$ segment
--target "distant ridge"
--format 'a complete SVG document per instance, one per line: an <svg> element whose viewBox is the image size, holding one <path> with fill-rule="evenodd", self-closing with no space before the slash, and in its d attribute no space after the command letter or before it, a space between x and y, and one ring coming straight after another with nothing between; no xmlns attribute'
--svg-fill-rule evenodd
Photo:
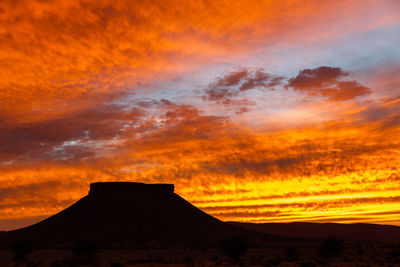
<svg viewBox="0 0 400 267"><path fill-rule="evenodd" d="M20 239L28 240L37 247L69 247L79 240L89 241L101 247L207 247L219 245L221 239L234 235L259 239L260 234L225 223L205 213L192 205L174 192L174 184L150 184L123 182L102 182L91 184L89 194L66 209L34 225L5 233L0 238L0 248L8 247ZM267 235L261 235L264 239L270 237Z"/></svg>
<svg viewBox="0 0 400 267"><path fill-rule="evenodd" d="M400 242L400 226L368 224L360 223L350 224L328 223L295 222L289 223L250 223L230 222L232 225L246 229L265 233L291 237L316 238L325 238L329 236L334 236L343 240L356 241L389 242L396 243Z"/></svg>

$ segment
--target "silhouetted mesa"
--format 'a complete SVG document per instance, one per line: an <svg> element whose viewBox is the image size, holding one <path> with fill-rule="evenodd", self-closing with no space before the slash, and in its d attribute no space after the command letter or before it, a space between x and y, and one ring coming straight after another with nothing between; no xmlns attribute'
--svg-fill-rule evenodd
<svg viewBox="0 0 400 267"><path fill-rule="evenodd" d="M0 248L10 247L19 240L27 240L37 247L70 247L80 241L89 241L100 247L128 248L147 247L204 247L219 246L221 239L232 236L241 236L255 240L269 236L233 226L223 222L205 213L192 205L174 192L174 184L151 184L120 182L91 183L89 194L59 213L31 226L6 233L0 236Z"/></svg>

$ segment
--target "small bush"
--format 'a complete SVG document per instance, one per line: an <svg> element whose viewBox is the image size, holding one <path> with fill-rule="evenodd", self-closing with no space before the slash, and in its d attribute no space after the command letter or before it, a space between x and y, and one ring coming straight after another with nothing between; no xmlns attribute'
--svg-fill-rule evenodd
<svg viewBox="0 0 400 267"><path fill-rule="evenodd" d="M79 264L85 265L86 264L98 264L97 259L95 254L96 252L96 248L95 244L89 241L82 240L80 241L76 241L74 246L72 250L74 257L73 261Z"/></svg>
<svg viewBox="0 0 400 267"><path fill-rule="evenodd" d="M336 257L340 256L344 249L343 241L335 237L327 237L322 243L319 248L319 252L321 256L328 257Z"/></svg>
<svg viewBox="0 0 400 267"><path fill-rule="evenodd" d="M221 249L223 253L224 253L231 258L236 261L243 255L247 252L249 246L247 242L241 237L233 237L222 240L221 245Z"/></svg>
<svg viewBox="0 0 400 267"><path fill-rule="evenodd" d="M194 259L192 257L188 256L186 256L185 258L184 256L183 262L185 265L186 266L193 266L194 264Z"/></svg>
<svg viewBox="0 0 400 267"><path fill-rule="evenodd" d="M13 255L14 253L13 259L15 262L20 263L22 262L27 263L27 256L33 249L32 245L29 241L25 240L20 240L12 247Z"/></svg>
<svg viewBox="0 0 400 267"><path fill-rule="evenodd" d="M77 264L71 259L65 259L63 260L58 260L53 262L50 266L53 267L66 267L77 266Z"/></svg>
<svg viewBox="0 0 400 267"><path fill-rule="evenodd" d="M391 262L393 262L400 261L400 250L393 250L386 254L386 261Z"/></svg>
<svg viewBox="0 0 400 267"><path fill-rule="evenodd" d="M287 259L288 258L290 260L297 260L299 256L298 249L298 247L293 245L286 248Z"/></svg>
<svg viewBox="0 0 400 267"><path fill-rule="evenodd" d="M275 258L273 259L269 259L267 262L267 266L278 266L282 263L281 262L279 259Z"/></svg>
<svg viewBox="0 0 400 267"><path fill-rule="evenodd" d="M76 241L73 248L72 249L74 256L78 257L82 256L93 255L96 251L96 247L93 242L83 240L80 241Z"/></svg>
<svg viewBox="0 0 400 267"><path fill-rule="evenodd" d="M321 258L317 260L316 264L319 265L327 265L327 261L324 259Z"/></svg>
<svg viewBox="0 0 400 267"><path fill-rule="evenodd" d="M306 261L301 263L298 265L301 267L314 267L317 265L312 261Z"/></svg>

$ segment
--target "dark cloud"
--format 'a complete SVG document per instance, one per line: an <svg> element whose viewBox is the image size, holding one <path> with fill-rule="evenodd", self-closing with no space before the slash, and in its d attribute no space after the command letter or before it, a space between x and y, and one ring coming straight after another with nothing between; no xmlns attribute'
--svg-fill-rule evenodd
<svg viewBox="0 0 400 267"><path fill-rule="evenodd" d="M203 97L204 100L209 100L218 102L223 101L224 101L238 95L238 91L234 90L236 89L227 88L211 87L205 91L206 95L204 96Z"/></svg>
<svg viewBox="0 0 400 267"><path fill-rule="evenodd" d="M21 162L60 161L72 163L83 160L94 161L101 154L108 156L103 151L115 151L147 144L163 144L167 142L213 139L216 134L227 130L226 124L228 117L206 115L194 106L178 104L165 99L160 100L141 100L129 107L116 105L105 105L87 108L57 119L44 120L36 123L10 124L0 124L0 160L6 163ZM118 142L109 146L110 141Z"/></svg>
<svg viewBox="0 0 400 267"><path fill-rule="evenodd" d="M57 153L65 155L62 158L67 154L71 157L78 154L87 156L91 155L91 151L84 151L84 146L81 142L108 140L112 139L123 133L125 127L138 126L141 122L140 117L145 114L142 109L134 107L130 108L114 105L103 105L84 109L56 119L45 120L37 122L14 124L6 124L0 125L0 160L8 160L14 158L29 157L32 159L40 159L45 154L49 152L53 158ZM80 146L73 146L77 144Z"/></svg>
<svg viewBox="0 0 400 267"><path fill-rule="evenodd" d="M226 74L224 77L220 78L215 82L210 84L206 90L203 99L206 100L221 102L225 101L239 95L240 92L254 89L258 88L262 88L271 87L279 85L284 78L280 77L274 76L261 70L254 71L246 70L242 70L240 71L236 71Z"/></svg>
<svg viewBox="0 0 400 267"><path fill-rule="evenodd" d="M333 88L328 88L321 90L320 94L323 96L328 97L329 100L334 101L343 101L353 99L359 96L368 95L371 91L370 89L362 85L356 81L340 81L342 82L337 82L335 87Z"/></svg>
<svg viewBox="0 0 400 267"><path fill-rule="evenodd" d="M360 96L369 94L371 90L357 81L349 79L349 72L345 71L338 67L320 66L320 67L300 70L296 77L287 80L286 88L291 88L296 91L304 92L310 96L326 97L329 101L341 101L350 100ZM212 101L226 105L233 105L238 106L237 114L251 110L247 107L254 104L240 103L240 94L246 91L256 89L263 89L267 88L273 91L274 87L282 85L287 78L280 76L275 76L261 70L254 71L248 70L242 70L229 73L208 86L202 98L205 100Z"/></svg>
<svg viewBox="0 0 400 267"><path fill-rule="evenodd" d="M299 90L309 90L309 89L325 87L335 84L337 79L348 75L349 73L344 71L340 68L337 67L322 66L312 69L305 69L301 70L295 78L289 79L288 85Z"/></svg>
<svg viewBox="0 0 400 267"><path fill-rule="evenodd" d="M292 88L293 90L306 92L310 96L321 96L326 97L331 101L343 101L353 99L357 97L369 94L371 91L370 89L353 80L342 80L350 75L349 73L337 67L321 66L313 69L305 69L300 71L297 76L288 80L287 88Z"/></svg>
<svg viewBox="0 0 400 267"><path fill-rule="evenodd" d="M274 76L262 70L253 71L249 70L241 70L239 71L235 71L227 74L221 78L217 79L217 81L210 84L206 90L204 90L203 100L214 101L218 103L230 106L235 106L235 113L240 114L250 110L249 106L255 105L255 102L247 99L240 98L240 94L243 92L255 89L261 89L268 88L273 90L273 87L281 85L285 77Z"/></svg>
<svg viewBox="0 0 400 267"><path fill-rule="evenodd" d="M247 70L242 70L240 71L235 71L228 74L221 78L219 78L215 85L216 87L220 87L225 86L229 87L238 85L239 83L249 75L249 71Z"/></svg>
<svg viewBox="0 0 400 267"><path fill-rule="evenodd" d="M240 91L244 91L253 89L257 87L263 87L267 86L267 81L271 79L271 75L262 71L258 70L260 71L256 71L253 75L249 75L246 77L246 81L241 85L239 89Z"/></svg>

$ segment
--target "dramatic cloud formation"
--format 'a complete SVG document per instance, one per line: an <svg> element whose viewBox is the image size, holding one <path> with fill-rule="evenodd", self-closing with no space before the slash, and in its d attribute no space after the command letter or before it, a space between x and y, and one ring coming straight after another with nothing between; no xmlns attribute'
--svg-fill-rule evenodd
<svg viewBox="0 0 400 267"><path fill-rule="evenodd" d="M245 97L245 92L251 90L257 89L262 90L274 90L274 87L280 85L284 77L274 76L267 73L262 70L250 71L252 70L237 70L229 73L222 77L217 79L217 81L210 84L207 89L204 90L203 100L214 101L219 104L232 106L236 108L236 114L241 114L250 111L250 107L255 105L255 102Z"/></svg>
<svg viewBox="0 0 400 267"><path fill-rule="evenodd" d="M349 100L361 96L369 94L371 90L354 80L346 81L340 80L350 74L342 70L342 69L335 67L322 66L314 69L305 69L300 71L298 75L294 78L289 79L288 86L296 90L303 91L312 96L323 96L332 101L340 101Z"/></svg>
<svg viewBox="0 0 400 267"><path fill-rule="evenodd" d="M202 99L216 101L224 103L229 103L229 100L233 97L238 96L241 91L245 91L255 89L265 88L269 88L273 89L273 87L279 85L284 78L282 77L276 77L269 74L261 70L253 71L245 70L241 70L232 72L217 80L218 81L209 85L208 89L204 90L206 95Z"/></svg>
<svg viewBox="0 0 400 267"><path fill-rule="evenodd" d="M96 181L174 182L177 192L207 212L224 220L261 221L299 221L365 222L399 224L400 134L399 55L395 48L400 40L394 33L400 28L399 2L394 0L319 1L315 0L297 1L155 1L33 1L22 0L0 2L0 229L11 229L58 212L87 193L89 183Z"/></svg>
<svg viewBox="0 0 400 267"><path fill-rule="evenodd" d="M21 157L30 156L31 160L37 159L37 154L44 154L52 152L57 147L70 145L74 144L82 149L87 141L92 142L111 139L118 136L126 125L138 125L143 122L139 119L143 113L139 108L132 108L126 109L112 105L103 105L98 107L93 107L71 113L61 118L45 120L35 123L25 123L10 125L5 125L0 128L0 157L5 159L15 156ZM74 154L71 150L68 154L72 157Z"/></svg>
<svg viewBox="0 0 400 267"><path fill-rule="evenodd" d="M296 77L289 80L289 86L296 88L298 90L313 90L326 87L329 87L335 84L337 79L348 75L349 73L344 71L336 67L323 66L313 69L305 69L300 71Z"/></svg>

